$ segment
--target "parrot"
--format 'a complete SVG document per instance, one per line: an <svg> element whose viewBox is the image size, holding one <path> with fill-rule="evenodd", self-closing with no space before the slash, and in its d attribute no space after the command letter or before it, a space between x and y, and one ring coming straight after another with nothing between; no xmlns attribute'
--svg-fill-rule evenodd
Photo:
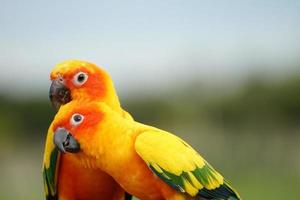
<svg viewBox="0 0 300 200"><path fill-rule="evenodd" d="M85 100L80 99L72 101L61 108L54 118L52 129L54 136L53 142L59 151L74 155L75 158L83 167L93 169L101 169L111 176L129 193L141 200L194 200L198 199L211 200L237 200L241 199L239 195L230 185L219 172L214 169L201 155L182 139L171 133L152 126L146 125L123 117L105 103Z"/></svg>
<svg viewBox="0 0 300 200"><path fill-rule="evenodd" d="M45 190L46 200L98 200L129 200L132 198L130 194L126 193L120 186L111 176L99 169L83 168L71 154L60 153L53 143L54 132L52 130L53 124L51 124L48 130L46 140L44 153L43 168L44 190ZM85 61L77 60L68 60L56 65L50 74L51 84L49 94L50 99L53 105L58 110L60 106L77 99L88 99L91 101L100 101L108 105L113 110L121 116L129 120L134 120L129 113L122 109L112 81L109 74L104 70L96 65Z"/></svg>

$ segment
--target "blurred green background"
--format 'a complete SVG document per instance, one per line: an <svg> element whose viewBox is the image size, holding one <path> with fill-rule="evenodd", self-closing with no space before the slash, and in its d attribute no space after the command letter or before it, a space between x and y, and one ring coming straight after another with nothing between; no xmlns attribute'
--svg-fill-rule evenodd
<svg viewBox="0 0 300 200"><path fill-rule="evenodd" d="M194 1L153 1L149 2L137 1L93 1L89 2L71 1L36 2L32 0L24 2L15 1L1 1L0 16L0 24L3 29L0 33L0 67L1 71L0 92L0 199L6 200L43 199L42 170L43 147L47 129L55 113L48 99L48 90L50 83L48 75L52 67L57 63L70 58L84 59L103 66L112 75L123 106L138 121L159 127L172 132L183 138L195 148L232 183L244 199L260 199L269 200L280 199L299 200L300 194L300 53L300 3L296 1L234 1L226 2Z"/></svg>
<svg viewBox="0 0 300 200"><path fill-rule="evenodd" d="M230 180L245 199L284 199L288 195L290 199L298 199L300 193L298 189L300 182L300 145L299 125L300 115L300 76L293 76L283 81L266 82L260 79L253 79L228 94L221 91L201 89L201 85L194 83L179 90L169 90L162 93L160 97L128 97L122 100L124 108L131 112L136 120L168 130L182 137L194 147ZM0 102L1 114L0 119L1 146L1 199L40 199L42 195L41 166L43 147L46 130L54 113L47 99L37 99L23 100L5 98L2 94Z"/></svg>

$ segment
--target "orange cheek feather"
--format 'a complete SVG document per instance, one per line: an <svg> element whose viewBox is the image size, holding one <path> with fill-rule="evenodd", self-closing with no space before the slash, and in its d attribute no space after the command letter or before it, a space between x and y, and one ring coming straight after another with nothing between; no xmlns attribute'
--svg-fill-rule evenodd
<svg viewBox="0 0 300 200"><path fill-rule="evenodd" d="M83 97L87 96L92 99L96 99L101 98L105 96L107 92L107 85L106 87L107 81L107 77L100 73L89 74L88 80L81 86L78 86L74 85L73 81L73 77L77 72L77 70L74 74L70 75L68 75L64 77L66 86L71 90L72 97L76 96ZM80 71L79 69L78 72Z"/></svg>
<svg viewBox="0 0 300 200"><path fill-rule="evenodd" d="M82 123L82 124L79 125L75 127L73 127L73 130L71 129L72 134L76 137L84 137L86 141L91 141L89 140L93 137L93 133L95 132L97 124L102 120L103 116L103 114L101 113L97 113L93 110L89 111L91 112L94 111L94 113L92 114L87 114L85 115L83 114L85 117Z"/></svg>
<svg viewBox="0 0 300 200"><path fill-rule="evenodd" d="M93 136L92 135L93 131L96 127L95 126L101 121L103 117L103 113L97 112L93 108L89 108L84 110L77 109L79 110L73 112L72 114L77 113L81 113L84 117L84 119L81 124L80 124L76 126L71 125L70 121L71 115L59 123L55 123L53 126L53 133L59 127L67 129L77 140L79 136L80 137L85 137L83 138L88 139Z"/></svg>

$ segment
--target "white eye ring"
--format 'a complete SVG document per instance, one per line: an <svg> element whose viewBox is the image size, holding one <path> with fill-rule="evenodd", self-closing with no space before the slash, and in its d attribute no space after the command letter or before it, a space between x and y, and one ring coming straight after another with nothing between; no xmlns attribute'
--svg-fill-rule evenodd
<svg viewBox="0 0 300 200"><path fill-rule="evenodd" d="M80 124L84 120L84 116L80 114L76 113L74 114L73 114L70 120L70 123L75 126Z"/></svg>
<svg viewBox="0 0 300 200"><path fill-rule="evenodd" d="M73 83L78 86L80 86L84 84L88 79L88 74L84 72L79 72L74 76L73 81Z"/></svg>

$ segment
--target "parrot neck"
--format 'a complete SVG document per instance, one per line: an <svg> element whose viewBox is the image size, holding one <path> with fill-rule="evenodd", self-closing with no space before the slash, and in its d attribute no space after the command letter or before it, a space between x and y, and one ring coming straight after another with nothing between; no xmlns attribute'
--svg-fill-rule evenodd
<svg viewBox="0 0 300 200"><path fill-rule="evenodd" d="M107 84L107 88L106 90L107 92L105 96L101 98L100 96L100 100L104 102L113 110L119 114L123 117L128 119L132 119L131 115L124 110L122 108L116 91L114 85L112 81L110 79Z"/></svg>
<svg viewBox="0 0 300 200"><path fill-rule="evenodd" d="M106 87L108 87L107 90L108 91L106 95L105 94L105 98L106 98L104 102L107 102L107 105L115 111L119 113L122 113L123 110L122 110L119 99L114 86L112 82Z"/></svg>
<svg viewBox="0 0 300 200"><path fill-rule="evenodd" d="M147 165L136 152L135 147L135 143L137 136L147 130L151 130L153 128L134 121L122 118L118 113L112 112L110 108L106 108L102 119L98 126L95 130L85 134L91 136L94 132L92 138L86 139L87 144L82 146L83 157L82 162L86 168L97 168L105 172L114 178L117 182L125 187L130 191L136 191L135 186L139 184L142 177L148 180L148 178L153 178L153 174L149 170ZM151 179L150 182L152 181L155 179Z"/></svg>
<svg viewBox="0 0 300 200"><path fill-rule="evenodd" d="M134 145L135 139L141 132L139 123L127 119L112 111L108 108L110 111L109 115L105 113L104 119L101 122L97 128L96 134L94 134L92 138L88 139L88 141L94 141L91 143L89 143L83 151L86 156L87 160L82 163L95 163L89 165L94 167L96 166L116 178L121 177L124 172L124 167L126 168L130 166L132 161L138 156L134 149Z"/></svg>

